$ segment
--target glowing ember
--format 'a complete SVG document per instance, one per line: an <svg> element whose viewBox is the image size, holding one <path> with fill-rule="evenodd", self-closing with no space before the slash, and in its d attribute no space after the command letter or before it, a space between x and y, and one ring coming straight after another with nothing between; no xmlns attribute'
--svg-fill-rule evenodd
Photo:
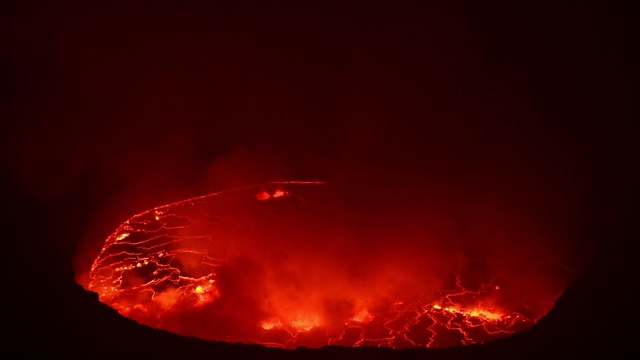
<svg viewBox="0 0 640 360"><path fill-rule="evenodd" d="M487 265L465 257L453 256L426 230L407 226L412 232L395 233L389 227L379 226L380 216L367 220L372 213L342 203L327 185L317 182L283 182L258 185L196 198L156 208L133 217L120 226L108 239L91 268L89 288L98 293L101 301L140 323L185 335L211 340L253 343L289 348L301 346L320 347L325 345L405 347L442 347L486 342L530 327L551 309L560 292L539 291L540 287L515 286L520 280L513 275L493 273Z"/></svg>

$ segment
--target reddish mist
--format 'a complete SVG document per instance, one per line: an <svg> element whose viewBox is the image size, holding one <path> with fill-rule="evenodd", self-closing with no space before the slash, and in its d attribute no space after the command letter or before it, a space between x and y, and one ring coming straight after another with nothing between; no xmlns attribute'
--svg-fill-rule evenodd
<svg viewBox="0 0 640 360"><path fill-rule="evenodd" d="M101 301L142 324L180 334L210 340L261 344L282 348L338 346L426 347L433 348L488 342L531 327L550 310L567 285L570 274L554 249L547 230L498 204L456 212L417 190L410 193L396 187L357 192L358 185L347 187L329 183L292 181L267 183L229 190L157 207L134 216L118 227L107 239L91 268L87 288L98 293Z"/></svg>

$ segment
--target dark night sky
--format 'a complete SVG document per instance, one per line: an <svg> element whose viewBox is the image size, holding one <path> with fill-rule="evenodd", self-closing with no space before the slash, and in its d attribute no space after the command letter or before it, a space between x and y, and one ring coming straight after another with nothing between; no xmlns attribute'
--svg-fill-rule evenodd
<svg viewBox="0 0 640 360"><path fill-rule="evenodd" d="M636 114L631 11L611 3L506 1L472 5L386 6L269 6L168 2L152 5L93 2L83 5L61 2L10 4L0 15L2 90L0 137L3 185L7 194L12 286L28 325L22 324L16 336L45 344L61 315L43 315L39 309L72 308L76 298L63 292L73 284L73 266L77 248L88 249L134 213L173 201L241 185L276 180L326 180L352 187L355 197L375 193L388 203L409 201L415 192L426 191L449 211L470 211L475 204L498 203L541 224L547 233L568 236L554 244L575 267L595 268L594 281L603 281L630 267L628 243L631 233L637 157L631 123ZM622 275L604 288L614 289L628 278Z"/></svg>

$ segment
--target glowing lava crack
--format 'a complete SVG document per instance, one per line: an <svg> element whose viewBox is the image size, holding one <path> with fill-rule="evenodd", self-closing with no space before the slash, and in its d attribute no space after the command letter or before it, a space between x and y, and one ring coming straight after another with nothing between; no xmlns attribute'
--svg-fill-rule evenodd
<svg viewBox="0 0 640 360"><path fill-rule="evenodd" d="M299 346L320 347L325 345L407 347L442 347L485 342L528 328L549 311L559 294L555 293L537 296L509 289L518 280L494 273L468 259L442 260L448 253L435 245L427 230L394 234L390 227L375 228L379 220L367 221L367 213L346 204L333 194L329 186L318 182L281 182L252 186L191 199L159 207L134 216L123 224L109 237L91 268L89 288L99 294L100 300L126 316L149 326L209 340L254 343L290 348Z"/></svg>

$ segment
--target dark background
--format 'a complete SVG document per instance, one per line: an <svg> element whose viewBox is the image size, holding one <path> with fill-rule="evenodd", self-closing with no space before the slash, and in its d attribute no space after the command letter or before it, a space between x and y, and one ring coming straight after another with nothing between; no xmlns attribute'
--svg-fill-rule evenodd
<svg viewBox="0 0 640 360"><path fill-rule="evenodd" d="M635 283L629 274L634 261L637 150L634 131L636 74L631 10L614 3L508 1L468 4L329 6L181 3L94 2L82 5L65 2L4 4L1 17L2 102L0 107L4 214L5 296L10 299L5 326L20 352L109 357L128 355L159 358L264 355L286 357L398 356L429 358L556 356L622 351L630 343L633 324L626 316L635 311L630 295ZM75 283L76 269L88 266L100 242L119 224L139 211L185 198L256 182L293 179L330 181L352 187L355 194L392 193L400 201L429 186L443 203L481 198L496 199L541 222L547 231L572 235L559 247L578 274L553 311L533 328L503 341L458 349L405 351L395 354L382 349L329 349L288 352L251 346L208 343L142 327L119 316Z"/></svg>

